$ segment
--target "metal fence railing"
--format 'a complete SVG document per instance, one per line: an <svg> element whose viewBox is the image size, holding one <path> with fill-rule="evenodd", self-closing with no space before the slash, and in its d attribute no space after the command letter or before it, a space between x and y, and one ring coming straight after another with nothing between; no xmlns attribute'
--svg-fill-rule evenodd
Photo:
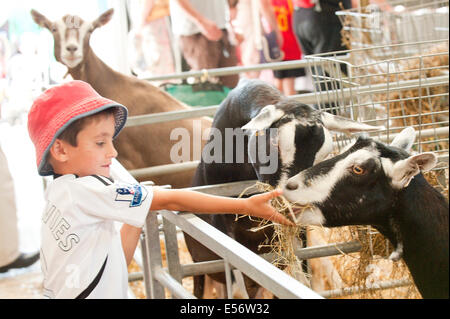
<svg viewBox="0 0 450 319"><path fill-rule="evenodd" d="M238 269L280 298L322 298L318 294L295 280L285 273L223 233L194 215L169 211L149 212L141 240L142 262L147 298L165 298L164 288L168 289L174 298L194 298L194 296L182 286L181 281L183 277L212 271L217 273L217 267L214 269L203 264L181 265L179 259L176 226L201 242L207 247L223 258L219 269L224 269L229 282L232 268ZM218 187L214 189L206 187L202 190L209 193L219 193L223 195L234 195L238 192L242 192L242 188L249 185L240 183L240 185ZM118 162L114 161L111 174L115 179L125 181L136 181ZM166 270L162 266L162 262L160 242L160 230L157 216L157 212L162 216L163 224L162 232L164 236L168 266ZM228 297L231 298L230 289L228 289Z"/></svg>
<svg viewBox="0 0 450 319"><path fill-rule="evenodd" d="M317 293L309 289L269 263L274 257L269 255L258 256L194 215L167 211L158 212L163 227L159 228L157 214L149 214L141 241L143 277L145 281L147 298L165 298L165 288L176 298L193 298L192 294L184 289L181 283L182 279L188 276L225 271L228 283L233 269L238 269L280 298L304 298L333 297L351 294L363 290L374 290L411 285L411 281L407 279L386 281L363 287L358 286L321 292ZM320 108L328 108L332 111L365 122L382 121L387 130L373 137L387 142L397 134L400 128L393 125L393 121L424 116L447 116L443 121L435 121L429 126L424 124L418 125L419 145L429 145L443 142L448 144L448 74L441 73L431 76L403 79L399 81L361 81L364 77L355 71L357 67L369 68L370 63L357 64L351 58L355 51L349 51L330 56L314 56L308 57L316 88L314 93L292 96L299 101L308 104L314 104ZM438 95L426 93L417 98L405 97L403 102L410 100L421 101L437 97L447 102L447 108L427 114L393 116L386 112L383 102L398 102L399 98L379 100L375 102L363 102L364 97L372 97L394 91L403 94L413 89L429 92L431 88L447 86L447 90ZM176 231L181 230L196 238L222 258L221 260L189 264L180 264ZM180 119L214 115L219 106L211 106L197 109L139 116L128 118L127 127L153 123L158 123ZM301 260L355 252L361 250L361 244L356 241L299 249L294 253ZM130 171L133 177L120 166L117 170L128 179L143 175L169 173L195 168L199 162L186 162ZM191 189L225 196L236 196L256 181L243 182L201 187ZM202 71L148 79L155 80L204 76L206 72ZM235 67L230 70L208 70L207 74L215 76L252 69ZM305 61L274 63L273 68L284 67L288 68L307 65ZM164 238L166 247L167 267L162 266L161 248L159 244L160 236ZM444 169L448 169L448 146L439 152L439 158L444 164ZM317 73L318 64L323 70L340 72L342 64L348 68L348 76L341 73ZM336 135L334 144L339 148L350 140L347 136L345 142ZM382 116L368 116L364 109L368 109ZM271 68L267 64L256 68ZM231 297L230 287L227 286L228 296ZM436 69L445 70L445 66ZM327 84L327 89L321 89Z"/></svg>

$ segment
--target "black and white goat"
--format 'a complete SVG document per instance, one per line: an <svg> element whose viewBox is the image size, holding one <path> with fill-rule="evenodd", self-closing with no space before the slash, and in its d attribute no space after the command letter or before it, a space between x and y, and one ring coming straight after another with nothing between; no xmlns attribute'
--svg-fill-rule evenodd
<svg viewBox="0 0 450 319"><path fill-rule="evenodd" d="M319 111L292 98L287 98L271 85L259 80L241 80L237 87L230 92L227 98L223 101L214 118L209 140L203 149L202 158L195 175L193 185L200 186L258 179L275 187L284 184L288 178L322 160L329 155L333 148L330 130L345 132L376 130L380 128L371 126ZM266 252L258 248L266 238L271 238L270 229L257 232L250 232L258 223L244 217L236 221L233 215L202 215L200 217L253 251L260 253ZM194 261L198 262L217 259L218 257L194 239L186 235L186 243ZM194 294L201 298L203 277L194 277ZM224 283L224 277L220 275L212 277ZM239 143L241 136L243 143Z"/></svg>
<svg viewBox="0 0 450 319"><path fill-rule="evenodd" d="M373 225L394 244L395 250L389 257L394 260L403 257L410 270L416 285L424 298L449 298L449 220L448 201L426 181L421 172L432 169L436 163L436 156L432 153L423 153L410 156L409 151L415 139L415 132L411 127L402 131L389 146L368 138L359 138L354 145L342 154L311 167L290 178L284 188L284 196L291 201L304 205L309 204L315 207L299 215L298 220L301 224L320 225L330 227L352 225Z"/></svg>

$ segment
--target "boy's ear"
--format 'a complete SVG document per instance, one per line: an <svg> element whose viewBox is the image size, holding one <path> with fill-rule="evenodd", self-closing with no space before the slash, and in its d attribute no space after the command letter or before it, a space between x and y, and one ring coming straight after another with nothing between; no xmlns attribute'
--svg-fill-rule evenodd
<svg viewBox="0 0 450 319"><path fill-rule="evenodd" d="M65 143L61 140L60 139L56 139L49 151L50 151L51 157L55 160L59 162L63 162L67 161L68 156L66 147Z"/></svg>

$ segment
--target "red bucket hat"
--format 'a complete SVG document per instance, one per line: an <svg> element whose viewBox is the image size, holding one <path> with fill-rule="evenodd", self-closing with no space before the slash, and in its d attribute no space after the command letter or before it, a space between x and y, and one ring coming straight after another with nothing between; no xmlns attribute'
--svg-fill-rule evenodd
<svg viewBox="0 0 450 319"><path fill-rule="evenodd" d="M112 107L116 108L115 114L115 132L114 137L116 137L123 127L126 121L128 112L126 107L116 102L100 96L88 83L81 81L72 81L51 88L42 93L34 102L28 114L28 129L30 137L35 146L38 172L41 176L52 175L54 170L47 161L47 156L52 145L56 138L74 121L84 117L89 116Z"/></svg>

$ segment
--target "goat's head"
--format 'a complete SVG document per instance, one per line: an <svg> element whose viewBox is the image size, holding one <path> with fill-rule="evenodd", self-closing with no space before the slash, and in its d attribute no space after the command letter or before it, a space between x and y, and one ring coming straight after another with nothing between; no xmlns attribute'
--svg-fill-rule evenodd
<svg viewBox="0 0 450 319"><path fill-rule="evenodd" d="M329 129L348 133L356 131L365 131L381 129L379 128L317 110L310 106L299 102L291 98L282 100L274 105L267 105L248 123L241 128L245 131L250 131L248 153L259 180L267 182L273 186L283 185L288 178L309 167L325 159L333 149L332 139ZM267 169L267 160L261 160L261 149L254 146L261 141L261 134L266 154L276 154L277 167L272 166Z"/></svg>
<svg viewBox="0 0 450 319"><path fill-rule="evenodd" d="M66 15L60 20L53 22L43 15L32 8L31 14L34 21L39 25L46 28L52 33L54 40L54 52L56 60L64 64L70 69L77 67L83 62L89 49L89 42L91 34L95 29L104 25L109 22L115 10L110 9L102 14L95 20L91 22L85 21L78 16Z"/></svg>
<svg viewBox="0 0 450 319"><path fill-rule="evenodd" d="M329 227L351 225L376 225L388 216L380 216L380 212L387 212L393 201L397 192L407 187L414 176L435 166L437 157L432 153L424 153L416 155L410 155L409 150L415 138L415 132L411 127L402 131L389 146L369 138L359 138L348 150L333 158L324 161L303 171L289 179L284 188L284 195L289 201L305 205L311 205L315 208L305 210L300 216L298 221L303 224L322 225Z"/></svg>

